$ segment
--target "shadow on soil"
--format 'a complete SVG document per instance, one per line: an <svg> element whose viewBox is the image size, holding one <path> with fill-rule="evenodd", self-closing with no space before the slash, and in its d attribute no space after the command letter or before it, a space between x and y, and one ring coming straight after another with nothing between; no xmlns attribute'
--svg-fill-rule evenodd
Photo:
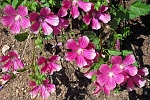
<svg viewBox="0 0 150 100"><path fill-rule="evenodd" d="M144 56L142 49L140 48L144 45L143 43L145 39L143 38L139 38L140 35L145 35L143 36L149 37L150 35L150 24L149 26L150 20L150 14L143 17L140 17L140 18L142 22L142 26L141 23L138 22L138 20L130 22L136 24L134 25L128 25L130 26L131 34L131 35L126 38L122 43L122 49L127 49L132 50L134 51L136 56L137 56L137 60L140 64L141 69L143 67L141 66L146 67L150 70L150 65L144 65L143 58L143 54ZM129 100L138 100L136 99L143 100L150 100L150 88L147 88L146 86L142 88L143 90L141 95L137 94L136 91L134 91L128 92L129 96ZM134 48L130 45L133 44L135 46L137 47L135 48ZM148 78L149 79L150 79L150 75L146 77ZM148 45L150 42L150 41L148 41Z"/></svg>

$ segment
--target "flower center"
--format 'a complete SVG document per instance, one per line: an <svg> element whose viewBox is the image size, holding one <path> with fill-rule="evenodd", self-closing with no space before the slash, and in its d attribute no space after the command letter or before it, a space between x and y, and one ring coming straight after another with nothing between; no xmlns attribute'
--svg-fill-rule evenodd
<svg viewBox="0 0 150 100"><path fill-rule="evenodd" d="M44 22L44 19L41 15L40 17L39 15L38 20L40 23Z"/></svg>
<svg viewBox="0 0 150 100"><path fill-rule="evenodd" d="M83 54L83 49L79 48L77 51L78 55Z"/></svg>
<svg viewBox="0 0 150 100"><path fill-rule="evenodd" d="M77 0L72 0L72 5L77 5L75 4L79 1Z"/></svg>
<svg viewBox="0 0 150 100"><path fill-rule="evenodd" d="M112 78L114 74L111 72L109 74L110 79L111 78Z"/></svg>
<svg viewBox="0 0 150 100"><path fill-rule="evenodd" d="M120 67L122 70L124 67L124 65L121 64Z"/></svg>
<svg viewBox="0 0 150 100"><path fill-rule="evenodd" d="M21 17L22 16L18 15L15 17L15 21L17 21L21 19Z"/></svg>

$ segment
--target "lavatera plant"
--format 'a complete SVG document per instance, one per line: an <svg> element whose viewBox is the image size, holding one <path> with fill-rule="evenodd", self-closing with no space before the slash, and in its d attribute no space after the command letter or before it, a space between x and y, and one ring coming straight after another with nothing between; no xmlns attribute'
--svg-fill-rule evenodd
<svg viewBox="0 0 150 100"><path fill-rule="evenodd" d="M2 84L4 84L11 79L15 77L16 73L23 72L26 70L30 70L33 72L29 76L30 80L27 84L31 87L30 94L33 99L39 94L40 97L45 99L49 97L51 93L55 92L56 88L55 84L52 83L52 77L53 73L56 73L61 70L63 66L58 63L62 57L54 53L49 57L44 55L36 59L35 54L35 49L42 51L44 46L43 41L44 39L49 40L53 37L62 37L61 43L55 44L52 48L61 46L65 46L67 50L61 51L65 54L64 59L67 61L76 62L76 66L80 68L84 68L88 71L84 75L88 78L92 80L96 87L93 92L96 96L101 89L105 94L109 95L111 90L116 90L117 88L126 87L127 90L132 91L137 87L142 88L146 82L145 78L149 73L147 68L139 65L136 61L135 56L132 51L128 50L122 50L121 46L121 41L127 37L130 33L130 28L126 26L122 29L118 29L118 25L119 25L121 21L126 20L132 19L139 16L143 16L150 13L150 5L144 3L140 0L135 1L130 7L130 10L123 7L120 2L115 2L107 0L61 0L63 1L55 0L40 0L42 1L36 0L4 0L1 3L1 8L3 8L3 15L0 20L4 27L8 27L11 33L15 35L15 39L21 42L25 42L26 39L31 36L33 38L35 45L32 52L33 52L32 61L29 65L31 66L29 67L26 66L16 50L10 50L7 55L0 55L0 66L1 70L6 74L0 78L3 80ZM82 18L83 22L80 29L83 33L71 39L67 37L69 37L65 32L67 27L72 25L70 20L78 20L79 16ZM109 36L105 38L105 30L106 28L110 31ZM27 29L31 32L27 33L21 33L21 29ZM49 74L50 78L47 77Z"/></svg>

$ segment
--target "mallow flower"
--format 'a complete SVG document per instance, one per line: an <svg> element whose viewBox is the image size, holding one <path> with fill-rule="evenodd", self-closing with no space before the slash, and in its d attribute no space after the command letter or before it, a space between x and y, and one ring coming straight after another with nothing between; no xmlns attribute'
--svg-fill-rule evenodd
<svg viewBox="0 0 150 100"><path fill-rule="evenodd" d="M28 15L28 11L27 7L23 6L19 5L21 6L18 6L18 8L16 11L12 5L6 5L3 10L4 14L5 14L1 19L1 23L5 26L11 27L10 28L10 32L14 34L16 34L20 32L20 27L22 27L24 29L29 27L30 26L30 22L28 18L26 16Z"/></svg>
<svg viewBox="0 0 150 100"><path fill-rule="evenodd" d="M88 12L91 8L91 4L93 3L88 2L84 2L81 0L63 0L62 4L62 8L65 10L69 10L67 9L71 8L70 11L70 13L74 19L78 17L80 14L79 10L78 9L79 6L83 11Z"/></svg>
<svg viewBox="0 0 150 100"><path fill-rule="evenodd" d="M35 98L38 94L39 92L40 97L42 97L44 99L48 98L50 96L50 92L51 93L55 92L56 88L54 84L50 84L48 79L44 80L43 80L42 84L38 84L34 81L29 81L28 84L32 89L30 91L31 98Z"/></svg>
<svg viewBox="0 0 150 100"><path fill-rule="evenodd" d="M96 53L94 49L93 48L88 46L89 44L90 46L90 41L88 37L87 36L83 36L78 38L78 42L77 43L72 39L67 40L66 45L66 49L70 49L71 51L66 52L65 57L66 60L68 61L72 61L76 60L77 67L78 66L80 66L78 67L83 68L83 66L89 65L87 64L96 57Z"/></svg>
<svg viewBox="0 0 150 100"><path fill-rule="evenodd" d="M116 86L116 84L119 84L123 82L124 81L124 77L121 73L122 71L119 65L118 64L114 64L111 69L107 64L102 64L99 69L99 73L100 72L98 76L97 74L97 81L101 86L105 86L108 90L113 90Z"/></svg>
<svg viewBox="0 0 150 100"><path fill-rule="evenodd" d="M134 55L130 54L128 54L122 61L122 57L120 56L112 56L111 61L113 64L119 64L121 69L123 70L132 76L136 75L138 71L137 67L132 65L133 64L136 62Z"/></svg>
<svg viewBox="0 0 150 100"><path fill-rule="evenodd" d="M9 52L8 55L4 56L1 56L0 58L0 62L5 63L2 67L2 71L4 72L9 71L13 71L15 74L16 70L22 69L20 68L24 68L24 64L23 63L20 59L18 55L17 51L13 50Z"/></svg>
<svg viewBox="0 0 150 100"><path fill-rule="evenodd" d="M98 12L96 9L95 11L94 6L94 4L92 4L91 9L88 13L88 14L83 17L83 22L87 24L88 26L91 22L92 26L92 29L97 30L101 28L100 20L101 21L104 23L108 23L111 19L111 18L110 14L105 13L108 9L108 7L103 5L101 7Z"/></svg>
<svg viewBox="0 0 150 100"><path fill-rule="evenodd" d="M143 77L142 79L142 76L145 76L149 74L148 69L146 68L143 68L139 69L137 74L133 76L130 75L128 74L127 73L128 77L125 81L125 82L122 83L128 82L127 83L127 90L131 91L135 89L135 86L138 86L140 88L144 86L145 86L146 81Z"/></svg>
<svg viewBox="0 0 150 100"><path fill-rule="evenodd" d="M50 35L53 31L52 27L50 26L57 26L59 24L59 20L58 16L57 16L53 13L52 13L50 8L46 7L45 7L40 10L40 14L36 13L37 12L32 12L29 14L30 20L32 23L31 27L30 28L31 31L36 34L39 32L40 26L42 27L42 31L44 32L44 35Z"/></svg>
<svg viewBox="0 0 150 100"><path fill-rule="evenodd" d="M60 60L60 57L56 55L54 55L49 58L41 57L39 58L37 64L38 62L38 66L39 65L45 64L44 65L41 69L42 74L43 73L47 73L47 72L51 75L52 75L54 71L60 71L62 67L60 65L56 64L56 61Z"/></svg>
<svg viewBox="0 0 150 100"><path fill-rule="evenodd" d="M65 19L61 18L67 15L67 11L62 9L61 7L56 15L59 17L59 24L56 26L51 26L53 30L53 33L56 35L58 35L61 31L62 28L67 28L69 24L69 21Z"/></svg>

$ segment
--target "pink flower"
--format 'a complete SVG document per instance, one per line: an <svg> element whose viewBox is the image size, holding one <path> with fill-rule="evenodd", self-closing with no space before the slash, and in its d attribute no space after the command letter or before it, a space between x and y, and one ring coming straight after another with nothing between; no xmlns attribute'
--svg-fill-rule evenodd
<svg viewBox="0 0 150 100"><path fill-rule="evenodd" d="M101 25L99 21L102 21L103 23L107 23L111 20L111 16L109 14L103 13L108 10L108 7L103 5L101 7L99 11L98 11L94 9L94 5L92 5L91 9L88 13L88 14L83 17L83 20L88 26L91 22L92 24L92 29L93 29L97 30L101 28Z"/></svg>
<svg viewBox="0 0 150 100"><path fill-rule="evenodd" d="M36 34L39 32L40 26L41 26L44 33L44 35L50 35L53 31L53 30L50 25L55 26L57 26L59 24L59 20L58 16L54 15L51 11L50 8L46 7L45 7L41 9L40 14L35 13L37 12L31 12L29 15L31 23L32 21L33 23L30 28L31 31Z"/></svg>
<svg viewBox="0 0 150 100"><path fill-rule="evenodd" d="M116 50L120 51L120 40L118 38L115 45L116 49Z"/></svg>
<svg viewBox="0 0 150 100"><path fill-rule="evenodd" d="M63 0L62 4L62 8L65 10L67 10L71 7L70 13L74 19L78 17L80 14L79 10L78 9L78 5L83 11L88 12L91 8L91 3L89 2L84 2L81 0Z"/></svg>
<svg viewBox="0 0 150 100"><path fill-rule="evenodd" d="M6 14L6 16L3 16L1 19L2 24L5 26L9 26L10 28L10 32L14 34L19 33L20 31L20 27L22 27L24 29L29 27L30 26L30 22L28 18L24 17L27 16L28 12L28 11L27 7L23 6L18 6L17 12L12 6L13 5L6 5L3 10L4 14Z"/></svg>
<svg viewBox="0 0 150 100"><path fill-rule="evenodd" d="M101 86L105 86L107 89L111 90L115 88L116 87L116 83L119 84L123 82L124 80L124 76L121 74L122 70L121 70L119 65L117 64L113 65L111 69L107 64L103 64L101 65L99 70L101 74L97 75L97 81Z"/></svg>
<svg viewBox="0 0 150 100"><path fill-rule="evenodd" d="M139 69L137 74L133 76L130 75L130 74L123 72L123 74L125 78L124 82L120 85L124 85L127 81L127 90L131 91L135 89L135 85L139 87L140 88L144 86L146 82L146 80L141 77L144 76L145 76L149 74L148 69L146 68L143 68Z"/></svg>
<svg viewBox="0 0 150 100"><path fill-rule="evenodd" d="M89 79L91 79L93 75L97 72L96 70L92 70L91 72L90 70L88 71L83 75Z"/></svg>
<svg viewBox="0 0 150 100"><path fill-rule="evenodd" d="M123 61L121 56L112 56L111 61L113 64L119 64L121 69L125 71L132 76L136 75L138 70L137 69L136 67L132 65L132 64L136 62L134 55L130 54L128 54L124 59Z"/></svg>
<svg viewBox="0 0 150 100"><path fill-rule="evenodd" d="M145 80L140 76L139 75L131 76L129 74L129 78L127 80L127 90L131 91L135 89L135 84L140 88L144 86L145 86L146 80Z"/></svg>
<svg viewBox="0 0 150 100"><path fill-rule="evenodd" d="M5 72L9 70L12 70L14 72L17 70L21 69L19 68L24 68L24 66L23 62L19 59L17 51L10 51L7 56L1 56L0 58L0 62L6 62L2 67L2 71ZM10 68L11 67L13 68Z"/></svg>
<svg viewBox="0 0 150 100"><path fill-rule="evenodd" d="M71 51L66 53L65 56L66 60L68 61L72 61L76 60L77 67L78 65L80 68L84 68L82 67L88 65L88 61L89 61L93 60L96 56L96 54L95 50L91 47L90 49L89 46L88 46L90 42L87 36L81 36L83 37L79 37L78 42L77 44L73 39L69 39L66 44L66 48L69 49L71 49Z"/></svg>
<svg viewBox="0 0 150 100"><path fill-rule="evenodd" d="M2 84L1 82L2 85L9 81L12 77L12 75L10 74L5 74L7 75L4 75L1 77L2 81L1 79Z"/></svg>
<svg viewBox="0 0 150 100"><path fill-rule="evenodd" d="M69 24L69 21L62 18L63 17L67 15L67 11L66 10L62 10L62 8L60 8L57 14L57 15L59 18L59 24L56 26L51 26L53 29L54 34L57 35L60 33L62 28L67 28Z"/></svg>
<svg viewBox="0 0 150 100"><path fill-rule="evenodd" d="M49 94L55 92L56 89L54 84L49 84L49 80L47 80L49 79L45 80L41 83L43 84L37 85L36 82L32 81L29 81L28 84L30 87L33 87L30 92L31 98L35 98L38 93L40 94L40 98L41 97L44 99L49 97L51 95Z"/></svg>
<svg viewBox="0 0 150 100"><path fill-rule="evenodd" d="M55 55L52 56L48 59L44 57L40 57L38 60L38 65L42 65L44 62L44 65L41 70L42 74L43 73L49 72L50 74L51 75L52 75L54 71L60 71L62 67L60 65L56 64L56 60L57 61L61 58L59 56Z"/></svg>
<svg viewBox="0 0 150 100"><path fill-rule="evenodd" d="M108 89L104 86L101 86L98 82L94 82L95 86L96 84L96 90L95 88L94 94L97 95L100 91L101 90L107 95L111 94L110 93L110 89Z"/></svg>

